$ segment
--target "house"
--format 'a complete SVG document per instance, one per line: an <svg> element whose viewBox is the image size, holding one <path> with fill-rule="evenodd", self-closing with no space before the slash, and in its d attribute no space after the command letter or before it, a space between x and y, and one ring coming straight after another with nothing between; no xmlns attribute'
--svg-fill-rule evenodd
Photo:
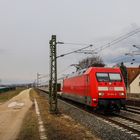
<svg viewBox="0 0 140 140"><path fill-rule="evenodd" d="M138 67L129 67L127 68L128 76L128 81L129 89L129 93L136 93L140 94L140 66Z"/></svg>

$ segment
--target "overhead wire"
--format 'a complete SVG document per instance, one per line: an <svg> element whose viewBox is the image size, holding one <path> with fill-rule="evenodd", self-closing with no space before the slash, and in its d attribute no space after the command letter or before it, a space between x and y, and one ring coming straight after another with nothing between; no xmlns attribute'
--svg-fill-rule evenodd
<svg viewBox="0 0 140 140"><path fill-rule="evenodd" d="M93 46L92 44L91 44L87 46L73 51L67 53L57 56L57 58L66 56L67 55L78 52L79 51L80 51Z"/></svg>
<svg viewBox="0 0 140 140"><path fill-rule="evenodd" d="M40 79L44 78L49 77L49 73L48 75L39 76L39 80Z"/></svg>
<svg viewBox="0 0 140 140"><path fill-rule="evenodd" d="M126 34L119 37L104 45L101 45L99 48L99 51L97 52L100 52L105 49L120 42L136 34L140 32L140 28L138 28ZM94 49L97 50L98 48Z"/></svg>
<svg viewBox="0 0 140 140"><path fill-rule="evenodd" d="M102 45L98 48L100 49L96 48L93 50L96 51L98 53L112 46L113 45L114 45L132 36L140 32L140 28L138 28L126 34L119 37L104 45ZM125 58L121 59L123 58L119 59L118 63L120 61L124 61L125 59L125 63L126 62ZM116 58L114 59L120 58L120 56L119 56ZM140 53L135 54L138 55L140 55ZM127 60L127 62L131 62L129 61Z"/></svg>
<svg viewBox="0 0 140 140"><path fill-rule="evenodd" d="M57 42L57 44L62 44L75 45L81 45L81 46L85 45L89 45L90 44L80 43L70 43L64 42L66 43L61 42Z"/></svg>
<svg viewBox="0 0 140 140"><path fill-rule="evenodd" d="M119 37L104 45L101 45L99 48L100 48L99 51L95 51L98 53L113 45L114 45L130 37L140 32L140 28L138 28L126 34ZM69 55L73 53L75 53L88 48L94 46L91 44L87 46L73 51L63 54L62 54L56 57L58 58L63 57ZM87 45L87 44L73 43L65 43L63 44L76 45ZM48 77L50 75L45 76L41 77L42 78ZM95 48L94 51L98 49L98 48Z"/></svg>

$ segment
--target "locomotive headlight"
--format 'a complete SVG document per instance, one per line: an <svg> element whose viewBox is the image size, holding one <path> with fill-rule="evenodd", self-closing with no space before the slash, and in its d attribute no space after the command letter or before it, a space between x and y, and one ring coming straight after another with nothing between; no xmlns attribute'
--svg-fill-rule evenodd
<svg viewBox="0 0 140 140"><path fill-rule="evenodd" d="M125 94L123 92L118 94L121 96L124 96Z"/></svg>
<svg viewBox="0 0 140 140"><path fill-rule="evenodd" d="M102 96L105 94L103 92L98 92L100 93L97 95Z"/></svg>

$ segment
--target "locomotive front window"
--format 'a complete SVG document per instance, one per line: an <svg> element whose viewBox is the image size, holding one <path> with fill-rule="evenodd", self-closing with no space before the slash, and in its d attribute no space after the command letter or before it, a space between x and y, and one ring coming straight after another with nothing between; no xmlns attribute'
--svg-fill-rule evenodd
<svg viewBox="0 0 140 140"><path fill-rule="evenodd" d="M121 80L121 75L118 73L109 73L110 82L111 81L121 81L122 79Z"/></svg>
<svg viewBox="0 0 140 140"><path fill-rule="evenodd" d="M97 79L100 83L101 82L105 81L105 82L109 81L109 77L108 73L96 73Z"/></svg>
<svg viewBox="0 0 140 140"><path fill-rule="evenodd" d="M117 81L121 81L122 79L121 80L121 75L118 73L96 73L97 80L100 82L106 82Z"/></svg>

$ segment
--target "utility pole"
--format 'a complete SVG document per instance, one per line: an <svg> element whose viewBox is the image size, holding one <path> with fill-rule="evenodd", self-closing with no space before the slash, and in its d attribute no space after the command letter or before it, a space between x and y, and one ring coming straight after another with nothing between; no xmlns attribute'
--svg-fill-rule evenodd
<svg viewBox="0 0 140 140"><path fill-rule="evenodd" d="M80 49L66 53L67 54L63 54L59 56L57 56L57 50L56 45L59 44L65 44L64 42L56 42L56 35L52 35L50 42L49 41L50 47L50 72L49 87L49 99L50 109L50 113L58 113L57 102L57 58L63 57L67 55L69 55L73 53L77 53L75 52L80 51L88 48L94 46L91 44L89 45ZM67 43L67 44L80 45L82 44L72 43Z"/></svg>
<svg viewBox="0 0 140 140"><path fill-rule="evenodd" d="M50 113L57 113L58 110L57 105L57 63L56 48L56 43L57 45L56 40L56 35L52 35L52 37L50 41L50 73L49 88L49 99L50 109Z"/></svg>
<svg viewBox="0 0 140 140"><path fill-rule="evenodd" d="M37 83L36 85L38 88L39 84L39 78L40 74L38 72L37 74Z"/></svg>

